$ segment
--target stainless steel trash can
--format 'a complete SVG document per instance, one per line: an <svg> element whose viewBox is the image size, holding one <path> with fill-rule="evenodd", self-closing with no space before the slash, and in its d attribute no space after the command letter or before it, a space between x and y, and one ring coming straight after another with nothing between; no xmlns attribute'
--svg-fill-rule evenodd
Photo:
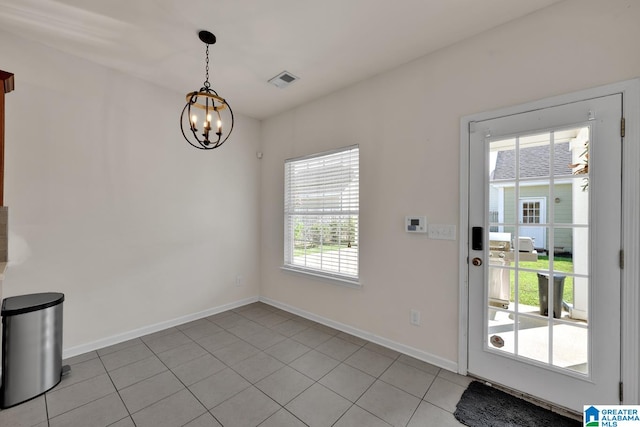
<svg viewBox="0 0 640 427"><path fill-rule="evenodd" d="M6 298L3 300L1 312L2 318L2 381L0 389L0 408L8 408L43 394L60 382L62 371L62 330L64 293L39 293Z"/></svg>

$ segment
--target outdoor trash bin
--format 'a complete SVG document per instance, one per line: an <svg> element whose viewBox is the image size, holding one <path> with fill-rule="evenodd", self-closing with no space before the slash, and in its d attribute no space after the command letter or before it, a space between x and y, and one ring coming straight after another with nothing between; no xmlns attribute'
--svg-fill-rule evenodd
<svg viewBox="0 0 640 427"><path fill-rule="evenodd" d="M0 390L0 408L7 408L31 399L48 391L60 382L62 373L62 330L64 293L39 293L6 298L3 300L1 312L2 318L2 382Z"/></svg>
<svg viewBox="0 0 640 427"><path fill-rule="evenodd" d="M538 281L540 314L546 316L548 315L549 300L549 274L537 273ZM566 276L555 274L553 276L554 281L553 306L553 318L561 318L562 312L562 307L564 283Z"/></svg>

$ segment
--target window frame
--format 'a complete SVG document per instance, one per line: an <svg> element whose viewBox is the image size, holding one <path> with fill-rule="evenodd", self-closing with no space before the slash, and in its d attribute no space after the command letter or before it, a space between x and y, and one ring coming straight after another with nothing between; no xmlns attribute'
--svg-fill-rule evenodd
<svg viewBox="0 0 640 427"><path fill-rule="evenodd" d="M359 218L359 170L360 158L359 145L355 144L337 149L294 158L286 159L284 163L284 183L283 218L284 222L283 245L283 270L328 280L338 284L353 287L360 287ZM337 261L339 267L331 266L332 256L335 265L335 250L323 250L325 230L315 237L320 239L320 251L313 251L322 260L326 257L329 267L324 267L322 261L319 268L310 267L307 263L313 255L305 253L301 263L294 263L296 236L296 228L300 226L296 219L309 218L305 228L326 227L329 221L347 221L348 225L347 235L353 239L342 240L338 237L339 245L347 244L346 248L338 248ZM318 181L323 175L335 173L331 165L322 164L323 170L312 175L311 179L317 181L309 183L313 187L307 192L295 191L295 184L310 178L301 176L297 181L292 173L293 167L308 167L315 162L326 160L330 161L332 157L338 160L348 161L349 177L344 183L348 182L340 194L340 202L335 201L336 195L327 194L326 185L340 185L340 179L345 179L344 175L338 175L330 183ZM332 200L317 207L317 203L311 202L305 208L299 200L300 195L308 200ZM337 235L342 235L344 228L339 226ZM349 269L354 269L356 274L349 274ZM341 254L347 247L349 251L345 255ZM347 193L346 201L342 201L342 196ZM344 157L336 156L344 153ZM297 196L299 201L293 201ZM323 195L318 197L318 192Z"/></svg>

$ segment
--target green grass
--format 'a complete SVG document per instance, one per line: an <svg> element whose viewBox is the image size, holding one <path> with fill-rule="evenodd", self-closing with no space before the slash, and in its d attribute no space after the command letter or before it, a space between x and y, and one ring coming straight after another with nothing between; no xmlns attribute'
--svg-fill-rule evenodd
<svg viewBox="0 0 640 427"><path fill-rule="evenodd" d="M527 305L539 306L538 278L536 272L531 272L519 271L519 303ZM539 256L537 262L520 262L520 267L535 270L548 271L549 256ZM554 257L554 271L558 272L573 272L573 263L571 258L558 257ZM573 304L573 278L568 276L564 279L563 300ZM511 286L511 301L515 301L515 287ZM515 283L515 271L511 271L511 284Z"/></svg>
<svg viewBox="0 0 640 427"><path fill-rule="evenodd" d="M332 245L326 244L322 246L310 246L306 248L294 248L294 256L298 256L314 254L324 252L331 251L335 251L341 249L345 249L348 247L347 244L339 245Z"/></svg>

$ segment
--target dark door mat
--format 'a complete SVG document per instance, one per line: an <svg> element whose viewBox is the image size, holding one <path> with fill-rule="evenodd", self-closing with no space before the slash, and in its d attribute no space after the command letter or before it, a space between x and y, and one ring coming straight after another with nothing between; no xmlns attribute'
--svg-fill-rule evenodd
<svg viewBox="0 0 640 427"><path fill-rule="evenodd" d="M542 426L565 427L581 427L582 423L537 406L531 403L489 386L474 380L463 394L454 413L455 418L462 423L471 427L538 427Z"/></svg>

